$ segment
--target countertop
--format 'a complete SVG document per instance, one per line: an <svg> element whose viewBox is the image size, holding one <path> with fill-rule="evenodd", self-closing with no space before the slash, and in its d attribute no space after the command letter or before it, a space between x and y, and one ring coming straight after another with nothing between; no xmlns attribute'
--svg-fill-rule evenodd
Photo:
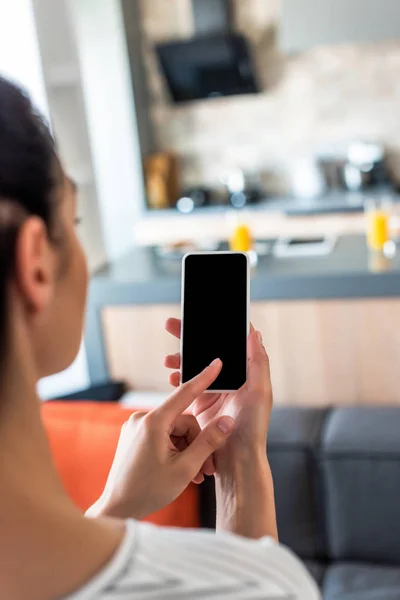
<svg viewBox="0 0 400 600"><path fill-rule="evenodd" d="M269 198L257 204L251 204L238 211L229 205L214 205L196 209L188 214L182 214L176 209L145 211L139 216L133 227L133 236L138 245L150 246L155 244L179 242L183 240L200 240L206 237L213 239L229 239L235 223L241 221L249 225L255 237L262 239L281 236L300 236L305 234L318 236L326 234L345 235L359 235L365 232L365 221L363 211L366 200L370 198L383 197L393 204L395 213L399 214L399 207L400 196L394 189L385 187L366 193L354 193L335 191L317 198L305 199L290 197Z"/></svg>
<svg viewBox="0 0 400 600"><path fill-rule="evenodd" d="M377 297L400 296L400 254L391 260L368 253L364 236L346 236L339 239L333 253L328 256L277 259L271 254L259 257L258 266L252 271L251 288L251 300L285 300ZM96 302L111 304L140 304L179 303L181 291L181 261L176 259L168 259L160 257L154 248L137 247L125 257L113 264L102 268L93 275L91 287L91 298Z"/></svg>
<svg viewBox="0 0 400 600"><path fill-rule="evenodd" d="M346 236L339 239L336 247L331 255L323 257L288 259L277 259L270 255L260 257L258 265L252 272L251 287L251 297L253 301L282 301L316 299L351 299L400 297L400 254L391 260L368 255L364 236ZM100 269L92 278L89 297L85 343L91 380L95 382L104 382L109 377L107 356L104 342L102 313L105 306L128 305L179 304L181 293L181 260L163 260L153 248L137 247L127 256L113 264Z"/></svg>

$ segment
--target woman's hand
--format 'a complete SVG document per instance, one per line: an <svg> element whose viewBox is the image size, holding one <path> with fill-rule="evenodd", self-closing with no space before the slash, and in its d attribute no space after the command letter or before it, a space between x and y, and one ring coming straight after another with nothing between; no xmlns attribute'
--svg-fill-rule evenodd
<svg viewBox="0 0 400 600"><path fill-rule="evenodd" d="M262 343L261 335L252 328L247 347L248 365L248 374L246 383L239 391L229 394L202 394L193 405L192 410L202 428L207 428L214 419L226 415L233 417L235 424L233 432L225 445L215 452L216 489L217 507L217 528L255 539L268 536L278 539L272 477L266 454L266 442L272 406L272 392L268 357ZM176 319L170 319L166 325L167 331L179 339L181 332L181 322ZM165 366L174 369L179 369L181 360L179 355L166 357ZM173 372L170 377L170 381L174 386L179 383L179 372Z"/></svg>
<svg viewBox="0 0 400 600"><path fill-rule="evenodd" d="M127 423L123 426L114 462L102 498L87 512L88 516L106 516L142 519L169 504L179 496L193 479L197 484L203 480L203 472L207 472L207 461L217 449L225 443L234 426L232 418L227 417L211 419L205 428L201 429L195 417L191 415L182 414L218 377L222 364L218 359L191 381L183 385L160 407L148 413L141 412L132 415Z"/></svg>
<svg viewBox="0 0 400 600"><path fill-rule="evenodd" d="M209 393L201 395L193 404L192 411L202 428L207 427L213 419L226 415L231 416L235 422L234 430L226 447L230 452L252 449L260 450L265 454L266 441L272 405L272 391L268 356L262 343L261 334L255 331L252 326L247 346L248 364L248 376L245 384L238 392L226 394L215 394ZM181 323L179 319L169 319L166 324L166 330L175 337L180 338L181 332ZM166 367L176 370L180 369L181 361L180 354L166 356L165 363ZM170 383L175 386L179 385L180 374L177 370L170 375Z"/></svg>

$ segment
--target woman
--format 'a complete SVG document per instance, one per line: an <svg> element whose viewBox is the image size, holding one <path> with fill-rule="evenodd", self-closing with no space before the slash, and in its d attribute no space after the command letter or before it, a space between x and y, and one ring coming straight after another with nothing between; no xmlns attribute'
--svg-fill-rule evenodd
<svg viewBox="0 0 400 600"><path fill-rule="evenodd" d="M312 600L319 595L302 565L276 542L277 536L271 474L264 451L272 400L267 356L257 333L253 331L248 340L249 381L236 395L211 396L203 393L218 375L222 363L217 359L193 381L179 388L162 406L148 414L134 415L123 428L115 460L104 494L89 512L90 518L81 514L66 497L55 471L40 416L40 404L35 390L38 379L66 368L74 360L81 341L87 282L87 267L76 233L76 190L62 169L49 131L23 92L0 78L0 525L0 598L6 600L93 600L126 600L134 598L297 598ZM219 534L163 530L130 519L140 519L174 500L192 480L199 481L216 471ZM179 336L179 322L172 320L166 326L173 335ZM179 356L166 358L167 367L179 368ZM182 414L191 406L194 416ZM235 533L243 537L225 535L223 531ZM178 384L175 372L170 381Z"/></svg>

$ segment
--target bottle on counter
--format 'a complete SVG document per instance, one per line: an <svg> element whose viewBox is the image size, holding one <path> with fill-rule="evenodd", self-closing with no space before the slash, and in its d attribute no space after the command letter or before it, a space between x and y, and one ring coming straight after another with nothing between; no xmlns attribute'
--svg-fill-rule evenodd
<svg viewBox="0 0 400 600"><path fill-rule="evenodd" d="M231 251L236 252L241 252L249 254L250 264L253 268L257 263L257 254L254 250L254 243L252 234L250 229L248 225L242 224L238 224L235 228L229 241L229 246Z"/></svg>
<svg viewBox="0 0 400 600"><path fill-rule="evenodd" d="M390 219L390 203L385 199L370 199L366 201L365 205L367 232L367 242L369 249L375 252L379 252L384 253L385 247L390 240L390 227L389 223Z"/></svg>

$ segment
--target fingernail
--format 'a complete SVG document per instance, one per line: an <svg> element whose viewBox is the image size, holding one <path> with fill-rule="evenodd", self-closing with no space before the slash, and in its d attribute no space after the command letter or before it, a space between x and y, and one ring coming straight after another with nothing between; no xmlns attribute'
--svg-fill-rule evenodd
<svg viewBox="0 0 400 600"><path fill-rule="evenodd" d="M258 340L261 345L263 345L263 340L261 332L258 331L257 334Z"/></svg>
<svg viewBox="0 0 400 600"><path fill-rule="evenodd" d="M225 435L230 434L233 429L235 424L234 420L230 417L222 417L218 422L217 426L220 432L224 434Z"/></svg>
<svg viewBox="0 0 400 600"><path fill-rule="evenodd" d="M219 365L221 362L222 361L218 358L214 360L213 360L209 366L212 367Z"/></svg>

